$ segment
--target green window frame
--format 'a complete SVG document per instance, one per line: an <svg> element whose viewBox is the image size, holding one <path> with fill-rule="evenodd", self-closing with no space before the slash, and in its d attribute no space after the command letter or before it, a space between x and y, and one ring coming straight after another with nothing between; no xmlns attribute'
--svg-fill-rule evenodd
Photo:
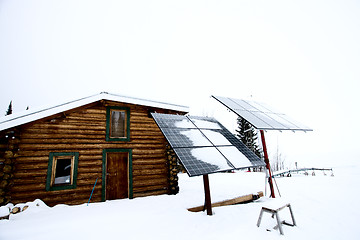
<svg viewBox="0 0 360 240"><path fill-rule="evenodd" d="M130 110L128 107L124 107L109 106L106 110L106 141L130 141ZM112 122L115 117L115 114L117 114L116 116L121 116L122 121L121 122L118 126L119 126L119 132L115 132L114 127L116 124Z"/></svg>
<svg viewBox="0 0 360 240"><path fill-rule="evenodd" d="M75 189L77 182L77 173L79 154L78 152L51 152L49 155L49 159L47 175L46 186L46 191L52 191L68 189Z"/></svg>

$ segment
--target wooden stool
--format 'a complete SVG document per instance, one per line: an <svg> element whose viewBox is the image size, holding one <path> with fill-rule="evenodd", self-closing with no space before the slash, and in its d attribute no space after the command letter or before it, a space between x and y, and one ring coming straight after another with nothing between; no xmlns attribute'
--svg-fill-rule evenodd
<svg viewBox="0 0 360 240"><path fill-rule="evenodd" d="M281 235L285 234L283 233L282 224L288 225L291 226L296 226L296 224L293 213L291 207L290 203L288 203L278 208L264 207L262 207L257 224L258 228L259 227L262 219L263 211L268 212L272 214L272 218L275 214L277 221L278 225L274 228L276 229L278 226ZM281 221L279 216L278 212L286 207L290 208L289 209L293 224L289 223L288 223L285 221Z"/></svg>

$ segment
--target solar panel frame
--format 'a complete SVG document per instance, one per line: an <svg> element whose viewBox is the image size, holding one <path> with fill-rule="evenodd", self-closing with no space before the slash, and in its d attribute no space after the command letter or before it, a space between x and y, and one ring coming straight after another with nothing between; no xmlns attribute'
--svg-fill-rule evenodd
<svg viewBox="0 0 360 240"><path fill-rule="evenodd" d="M174 117L164 114L152 113L153 118L185 168L189 176L195 176L218 172L257 166L263 166L266 164L259 158L228 130L214 118L191 116L184 116L182 115ZM224 155L229 152L222 153L223 147L233 147L240 153L231 155L244 156L248 159L248 164L242 165L234 164ZM191 126L185 119L187 119L197 128L183 128L182 124L176 124L180 121L187 124L184 125Z"/></svg>
<svg viewBox="0 0 360 240"><path fill-rule="evenodd" d="M296 121L284 114L270 107L266 104L253 101L247 101L247 100L224 97L218 96L211 96L232 111L239 116L243 118L248 121L251 125L257 129L264 130L277 130L284 131L282 130L301 131L312 131L312 129Z"/></svg>

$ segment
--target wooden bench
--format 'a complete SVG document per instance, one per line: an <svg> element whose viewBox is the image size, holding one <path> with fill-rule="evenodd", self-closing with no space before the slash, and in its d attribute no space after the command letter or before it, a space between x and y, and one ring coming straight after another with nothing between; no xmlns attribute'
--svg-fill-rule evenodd
<svg viewBox="0 0 360 240"><path fill-rule="evenodd" d="M288 204L282 205L279 207L272 207L274 206L268 207L262 207L258 220L257 225L259 228L262 218L263 212L267 212L272 214L272 217L276 216L277 223L278 225L273 229L279 228L280 234L283 235L284 233L283 234L282 224L284 224L290 226L296 226L296 224L292 209L290 203L286 203ZM292 223L289 223L285 221L281 221L279 216L278 212L286 207L290 208L289 209L292 220Z"/></svg>

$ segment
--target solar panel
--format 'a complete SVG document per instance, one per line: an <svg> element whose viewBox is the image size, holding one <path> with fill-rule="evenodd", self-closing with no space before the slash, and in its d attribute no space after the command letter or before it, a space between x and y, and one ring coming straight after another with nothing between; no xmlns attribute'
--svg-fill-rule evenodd
<svg viewBox="0 0 360 240"><path fill-rule="evenodd" d="M190 116L188 117L197 128L204 129L222 129L222 128L221 124L214 119L212 118L204 117L194 116Z"/></svg>
<svg viewBox="0 0 360 240"><path fill-rule="evenodd" d="M239 116L246 120L257 129L266 130L290 130L294 131L298 130L303 131L313 131L310 128L294 120L282 113L278 111L273 109L266 104L253 101L216 96L211 96L215 99L221 103L232 111Z"/></svg>
<svg viewBox="0 0 360 240"><path fill-rule="evenodd" d="M237 138L214 118L191 116L174 115L164 114L152 113L153 118L158 125L167 140L190 176L194 176L231 170L265 165L265 163L259 158Z"/></svg>
<svg viewBox="0 0 360 240"><path fill-rule="evenodd" d="M187 118L185 118L181 115L175 115L167 114L163 114L160 118L159 116L156 122L160 128L196 128L196 126Z"/></svg>
<svg viewBox="0 0 360 240"><path fill-rule="evenodd" d="M173 148L178 147L201 147L212 146L211 142L199 131L196 129L190 129L170 128L163 128L162 131L164 135L172 145Z"/></svg>
<svg viewBox="0 0 360 240"><path fill-rule="evenodd" d="M217 172L226 171L234 169L227 161L219 151L214 147L203 147L201 148L174 148L174 151L183 165L189 175L190 176L194 176Z"/></svg>

